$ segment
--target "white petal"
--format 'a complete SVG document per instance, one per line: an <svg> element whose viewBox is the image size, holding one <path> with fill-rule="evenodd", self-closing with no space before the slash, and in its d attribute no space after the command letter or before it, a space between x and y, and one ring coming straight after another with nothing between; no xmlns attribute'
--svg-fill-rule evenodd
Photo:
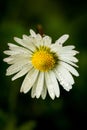
<svg viewBox="0 0 87 130"><path fill-rule="evenodd" d="M9 49L11 49L13 51L17 52L18 54L22 53L23 54L32 54L30 53L32 52L27 49L23 47L18 46L10 43L8 43Z"/></svg>
<svg viewBox="0 0 87 130"><path fill-rule="evenodd" d="M79 76L79 74L75 68L70 65L66 63L61 61L60 64L62 65L69 71L74 75L77 76Z"/></svg>
<svg viewBox="0 0 87 130"><path fill-rule="evenodd" d="M33 97L34 99L36 95L36 91L37 79L32 87L31 94L32 99Z"/></svg>
<svg viewBox="0 0 87 130"><path fill-rule="evenodd" d="M30 37L24 34L23 37L24 40L26 40Z"/></svg>
<svg viewBox="0 0 87 130"><path fill-rule="evenodd" d="M61 56L60 54L58 58L63 61L70 60L68 61L74 62L78 62L78 59L72 56L61 54Z"/></svg>
<svg viewBox="0 0 87 130"><path fill-rule="evenodd" d="M53 44L51 44L50 49L51 47L51 51L52 51L58 54L58 55L61 54L62 51L63 53L62 48L64 48L59 45Z"/></svg>
<svg viewBox="0 0 87 130"><path fill-rule="evenodd" d="M36 90L36 98L39 98L41 94L43 88L44 82L44 72L40 72L40 74L39 74L37 83Z"/></svg>
<svg viewBox="0 0 87 130"><path fill-rule="evenodd" d="M68 77L66 80L65 76L64 76L59 72L56 70L55 69L55 73L58 80L62 86L66 91L68 91L72 88L72 84L70 82L69 84Z"/></svg>
<svg viewBox="0 0 87 130"><path fill-rule="evenodd" d="M18 55L14 55L7 57L12 59L7 63L10 64L14 64L18 62L22 62L26 60L29 62L27 63L31 63L31 57L25 55L17 54Z"/></svg>
<svg viewBox="0 0 87 130"><path fill-rule="evenodd" d="M76 47L72 45L66 46L62 46L54 44L52 46L51 44L51 49L57 53L60 54L65 54L69 52L70 54L72 50L73 52L73 49Z"/></svg>
<svg viewBox="0 0 87 130"><path fill-rule="evenodd" d="M16 37L14 37L14 40L22 46L27 48L26 44L22 41L24 40Z"/></svg>
<svg viewBox="0 0 87 130"><path fill-rule="evenodd" d="M4 50L4 54L11 55L15 55L19 53L15 51L6 50L5 52Z"/></svg>
<svg viewBox="0 0 87 130"><path fill-rule="evenodd" d="M4 58L3 61L8 63L14 59L10 57L7 58Z"/></svg>
<svg viewBox="0 0 87 130"><path fill-rule="evenodd" d="M78 67L76 64L71 61L68 60L63 58L64 59L60 59L63 61L73 66Z"/></svg>
<svg viewBox="0 0 87 130"><path fill-rule="evenodd" d="M59 69L62 69L60 70L62 75L65 80L71 84L74 84L74 79L72 75L68 70L61 66L60 67Z"/></svg>
<svg viewBox="0 0 87 130"><path fill-rule="evenodd" d="M24 44L22 40L23 39L17 38L19 37L14 37L14 40L21 45L24 46Z"/></svg>
<svg viewBox="0 0 87 130"><path fill-rule="evenodd" d="M24 66L24 65L29 64L29 61L27 60L23 60L21 61L20 61L14 64L9 67L8 67L6 75L11 75L21 70Z"/></svg>
<svg viewBox="0 0 87 130"><path fill-rule="evenodd" d="M64 85L62 84L74 84L74 80L72 76L69 71L60 65L57 67L56 66L55 72L57 75L57 77L60 83L60 84Z"/></svg>
<svg viewBox="0 0 87 130"><path fill-rule="evenodd" d="M43 45L46 46L50 46L51 45L51 41L52 41L51 37L47 36L43 37Z"/></svg>
<svg viewBox="0 0 87 130"><path fill-rule="evenodd" d="M36 33L31 29L30 28L30 33L32 37L36 37Z"/></svg>
<svg viewBox="0 0 87 130"><path fill-rule="evenodd" d="M4 51L4 55L5 54L13 56L14 55L19 55L17 54L22 55L28 56L32 54L32 53L28 51L28 52L20 48L16 48L13 50L8 50Z"/></svg>
<svg viewBox="0 0 87 130"><path fill-rule="evenodd" d="M36 44L34 45L38 47L43 46L43 39L40 34L37 34L36 38L34 40L36 41L34 43Z"/></svg>
<svg viewBox="0 0 87 130"><path fill-rule="evenodd" d="M54 99L55 97L55 95L53 85L55 84L52 84L50 76L48 72L46 72L45 75L46 87L47 85L48 92L51 98Z"/></svg>
<svg viewBox="0 0 87 130"><path fill-rule="evenodd" d="M64 46L62 47L63 51L69 51L75 48L75 46L71 45L67 45L69 46Z"/></svg>
<svg viewBox="0 0 87 130"><path fill-rule="evenodd" d="M9 48L11 48L20 47L12 43L8 43Z"/></svg>
<svg viewBox="0 0 87 130"><path fill-rule="evenodd" d="M58 83L55 75L54 72L50 71L49 72L49 73L52 85L53 85L54 92L57 98L58 97L60 96L60 92Z"/></svg>
<svg viewBox="0 0 87 130"><path fill-rule="evenodd" d="M70 54L73 53L71 52L75 50L71 50L75 48L76 47L71 45L69 46L63 46L65 47L61 46L54 44L55 45L51 45L51 49L57 53L58 55L63 54ZM74 56L76 53L77 52L74 52Z"/></svg>
<svg viewBox="0 0 87 130"><path fill-rule="evenodd" d="M12 81L20 77L21 77L27 73L32 67L32 65L26 65L23 69L12 78Z"/></svg>
<svg viewBox="0 0 87 130"><path fill-rule="evenodd" d="M68 36L70 35L66 34L62 36L56 41L55 45L56 44L61 45L70 37Z"/></svg>
<svg viewBox="0 0 87 130"><path fill-rule="evenodd" d="M60 54L65 55L63 54L74 56L72 55L76 55L78 52L74 50L71 50L75 48L75 46L65 46L63 47L57 44L51 44L50 48L52 49L50 50L54 52L58 55L62 55Z"/></svg>
<svg viewBox="0 0 87 130"><path fill-rule="evenodd" d="M15 37L14 36L14 40L21 45L26 48L30 50L31 52L32 50L33 46L34 47L32 43L30 42L32 41L22 39Z"/></svg>
<svg viewBox="0 0 87 130"><path fill-rule="evenodd" d="M47 87L45 83L44 84L43 89L41 95L42 99L45 99L46 97L47 91Z"/></svg>
<svg viewBox="0 0 87 130"><path fill-rule="evenodd" d="M72 89L72 85L70 84L61 84L66 91L70 91Z"/></svg>
<svg viewBox="0 0 87 130"><path fill-rule="evenodd" d="M26 39L28 40L23 39L23 43L24 43L26 48L27 48L33 52L36 48L36 46L35 48L33 41L34 43L34 40L30 40Z"/></svg>
<svg viewBox="0 0 87 130"><path fill-rule="evenodd" d="M72 55L73 56L79 53L79 52L74 50L70 50L66 51L63 50L62 49L61 54L68 55Z"/></svg>
<svg viewBox="0 0 87 130"><path fill-rule="evenodd" d="M26 76L22 84L20 91L21 92L27 93L31 88L34 84L37 78L39 71L34 69L35 68L31 69L27 75Z"/></svg>

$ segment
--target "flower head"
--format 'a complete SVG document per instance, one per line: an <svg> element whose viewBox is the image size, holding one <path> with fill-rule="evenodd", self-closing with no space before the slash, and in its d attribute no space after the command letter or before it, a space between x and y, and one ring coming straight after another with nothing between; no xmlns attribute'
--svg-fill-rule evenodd
<svg viewBox="0 0 87 130"><path fill-rule="evenodd" d="M8 43L9 49L9 50L3 52L8 55L10 56L4 59L4 61L11 65L8 67L6 74L6 75L10 75L15 74L12 79L13 80L14 80L26 74L26 76L22 84L20 91L26 93L32 88L31 93L32 98L37 97L35 98L39 98L41 96L44 100L45 98L48 90L49 96L53 99L56 97L54 96L59 97L60 93L59 84L61 84L66 91L69 91L74 83L74 79L73 79L72 75L79 76L79 75L75 68L73 67L79 67L74 63L78 62L78 59L74 56L79 52L74 50L75 47L73 46L63 46L63 43L68 39L69 35L66 34L62 36L53 44L52 45L52 41L50 37L45 35L45 36L42 37L40 34L36 34L33 30L30 30L30 34L29 36L25 35L24 34L22 39L20 39L16 37L13 39L20 45L11 44L13 43Z"/></svg>

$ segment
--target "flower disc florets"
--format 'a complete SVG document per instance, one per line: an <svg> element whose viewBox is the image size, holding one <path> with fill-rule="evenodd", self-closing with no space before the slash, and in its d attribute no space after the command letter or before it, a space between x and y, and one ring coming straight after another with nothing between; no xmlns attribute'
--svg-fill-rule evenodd
<svg viewBox="0 0 87 130"><path fill-rule="evenodd" d="M53 69L58 61L58 58L55 53L54 53L49 50L51 49L45 46L39 46L41 47L37 49L33 54L32 59L32 63L35 68L41 71L46 72L44 71L48 71L52 69Z"/></svg>

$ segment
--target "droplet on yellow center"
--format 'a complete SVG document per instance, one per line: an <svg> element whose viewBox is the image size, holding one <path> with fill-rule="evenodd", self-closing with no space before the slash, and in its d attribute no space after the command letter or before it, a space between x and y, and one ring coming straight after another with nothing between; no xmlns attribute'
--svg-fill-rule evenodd
<svg viewBox="0 0 87 130"><path fill-rule="evenodd" d="M52 53L48 52L45 50L39 50L35 52L32 57L32 63L34 67L35 68L41 71L47 71L51 69L55 66L56 60Z"/></svg>

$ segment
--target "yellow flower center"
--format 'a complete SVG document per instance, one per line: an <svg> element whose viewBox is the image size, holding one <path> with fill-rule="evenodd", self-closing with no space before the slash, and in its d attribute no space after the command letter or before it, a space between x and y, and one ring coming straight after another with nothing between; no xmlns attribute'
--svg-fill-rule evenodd
<svg viewBox="0 0 87 130"><path fill-rule="evenodd" d="M56 54L52 52L51 53L50 48L42 46L34 52L32 58L32 63L34 67L35 68L39 70L44 72L50 70L54 68L55 64L56 64L58 59L56 55L54 55Z"/></svg>

